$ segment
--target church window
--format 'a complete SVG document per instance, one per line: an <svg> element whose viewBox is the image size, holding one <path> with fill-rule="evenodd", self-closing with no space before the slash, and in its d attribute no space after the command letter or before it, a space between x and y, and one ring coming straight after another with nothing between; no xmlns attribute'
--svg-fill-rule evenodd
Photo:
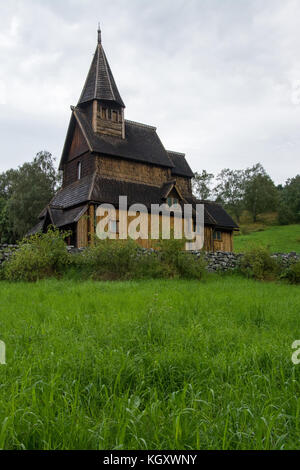
<svg viewBox="0 0 300 470"><path fill-rule="evenodd" d="M179 204L179 202L177 198L172 197L168 197L167 199L167 203L169 207L172 207L174 204L174 206Z"/></svg>
<svg viewBox="0 0 300 470"><path fill-rule="evenodd" d="M220 231L214 231L214 240L217 241L222 241L222 232Z"/></svg>
<svg viewBox="0 0 300 470"><path fill-rule="evenodd" d="M78 162L77 167L77 179L79 180L81 179L81 175L82 167L81 162Z"/></svg>

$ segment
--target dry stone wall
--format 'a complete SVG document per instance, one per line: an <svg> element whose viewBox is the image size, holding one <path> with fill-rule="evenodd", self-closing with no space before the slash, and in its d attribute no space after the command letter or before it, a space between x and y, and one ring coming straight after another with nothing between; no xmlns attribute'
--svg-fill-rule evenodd
<svg viewBox="0 0 300 470"><path fill-rule="evenodd" d="M205 255L205 259L207 263L207 270L211 272L231 271L237 268L243 255L244 254L239 254L227 252L207 252ZM300 254L293 252L288 254L280 253L275 253L271 256L281 262L282 268L287 268L293 263L300 260ZM10 257L12 253L17 247L17 245L0 244L0 265ZM84 253L84 248L80 249L76 249L75 247L67 247L69 253ZM196 251L192 252L194 256L199 257L203 255L203 252ZM152 250L142 249L141 250L145 255Z"/></svg>

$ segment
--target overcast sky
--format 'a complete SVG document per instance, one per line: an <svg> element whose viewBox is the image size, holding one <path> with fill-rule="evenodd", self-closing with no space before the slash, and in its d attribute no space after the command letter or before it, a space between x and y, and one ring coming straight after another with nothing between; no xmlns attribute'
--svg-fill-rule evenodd
<svg viewBox="0 0 300 470"><path fill-rule="evenodd" d="M59 162L70 116L70 106L77 103L96 47L97 35L97 21L101 22L103 45L120 92L126 105L125 118L157 126L160 137L167 149L186 153L189 163L194 171L205 169L216 174L223 168L239 169L251 166L260 161L278 184L300 172L300 0L23 0L0 0L0 133L1 143L0 172L32 159L39 150L45 149L51 152Z"/></svg>

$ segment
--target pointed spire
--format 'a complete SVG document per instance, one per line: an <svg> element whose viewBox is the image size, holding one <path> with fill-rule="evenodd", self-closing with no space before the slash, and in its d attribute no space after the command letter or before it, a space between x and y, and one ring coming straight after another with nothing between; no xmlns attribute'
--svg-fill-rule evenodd
<svg viewBox="0 0 300 470"><path fill-rule="evenodd" d="M98 42L94 57L78 104L82 104L97 99L115 102L125 109L125 105L120 95L102 45L101 42L101 34L100 23L98 29Z"/></svg>
<svg viewBox="0 0 300 470"><path fill-rule="evenodd" d="M101 30L100 25L100 21L98 24L98 44L101 44L102 43Z"/></svg>

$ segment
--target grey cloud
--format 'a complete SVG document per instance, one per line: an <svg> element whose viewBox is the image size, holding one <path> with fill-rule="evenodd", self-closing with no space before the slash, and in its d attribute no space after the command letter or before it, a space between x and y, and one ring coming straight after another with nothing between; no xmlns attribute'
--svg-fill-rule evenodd
<svg viewBox="0 0 300 470"><path fill-rule="evenodd" d="M120 91L126 105L127 118L156 125L166 148L185 151L193 169L199 171L203 168L216 173L225 167L242 168L261 161L278 183L300 172L299 155L300 107L297 100L293 99L293 89L300 80L300 61L299 34L300 5L297 0L250 0L243 2L235 0L113 0L11 0L0 6L3 27L0 33L0 130L2 145L1 171L30 159L39 149L46 148L59 158L62 148L70 114L69 105L77 103L96 45L96 30L98 19L102 25L104 46Z"/></svg>

